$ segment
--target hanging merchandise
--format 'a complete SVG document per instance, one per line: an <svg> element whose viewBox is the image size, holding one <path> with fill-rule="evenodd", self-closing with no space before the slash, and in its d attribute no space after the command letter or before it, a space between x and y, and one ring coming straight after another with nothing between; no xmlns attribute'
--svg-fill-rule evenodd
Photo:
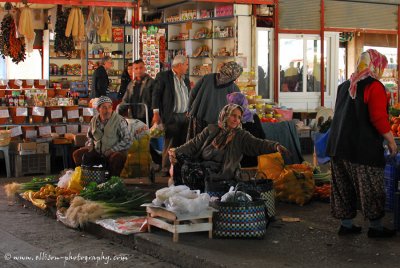
<svg viewBox="0 0 400 268"><path fill-rule="evenodd" d="M72 36L75 40L79 41L83 41L85 36L85 31L84 18L81 9L76 7L73 7L68 17L68 20L67 25L65 29L65 36L68 37Z"/></svg>
<svg viewBox="0 0 400 268"><path fill-rule="evenodd" d="M87 39L89 43L93 43L94 40L96 40L97 31L96 24L96 17L98 21L98 19L96 16L95 7L91 6L93 7L90 7L86 25L86 29Z"/></svg>
<svg viewBox="0 0 400 268"><path fill-rule="evenodd" d="M20 62L25 60L25 46L23 38L17 38L16 25L14 19L10 14L6 14L1 23L0 47L0 53L4 59L7 55L11 58L13 62L17 64Z"/></svg>
<svg viewBox="0 0 400 268"><path fill-rule="evenodd" d="M161 63L165 61L165 30L154 26L150 26L149 28L143 27L141 34L141 53L148 74L154 79L157 73L161 71Z"/></svg>
<svg viewBox="0 0 400 268"><path fill-rule="evenodd" d="M106 8L104 8L103 15L100 25L99 30L98 28L98 33L101 37L102 41L111 41L112 35L112 26L111 19Z"/></svg>
<svg viewBox="0 0 400 268"><path fill-rule="evenodd" d="M56 33L54 45L55 52L63 53L68 59L70 59L75 51L74 41L73 40L72 36L66 37L65 34L65 30L67 26L67 22L70 11L71 10L66 10L63 12L61 4L57 6L57 10Z"/></svg>
<svg viewBox="0 0 400 268"><path fill-rule="evenodd" d="M32 13L31 9L27 6L23 8L22 7L19 21L18 30L19 34L23 35L25 39L26 49L29 54L33 51L33 45L35 38L36 33L35 35L33 24L33 20Z"/></svg>

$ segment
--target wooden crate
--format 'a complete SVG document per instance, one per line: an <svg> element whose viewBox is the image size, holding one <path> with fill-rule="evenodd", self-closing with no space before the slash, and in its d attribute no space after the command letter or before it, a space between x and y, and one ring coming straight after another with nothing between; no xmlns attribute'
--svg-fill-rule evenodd
<svg viewBox="0 0 400 268"><path fill-rule="evenodd" d="M151 225L170 232L173 234L173 242L178 242L180 233L187 233L209 231L209 238L212 238L212 215L215 210L212 208L208 208L207 210L196 216L188 215L180 215L167 210L163 208L147 206L147 213L148 231L151 232Z"/></svg>

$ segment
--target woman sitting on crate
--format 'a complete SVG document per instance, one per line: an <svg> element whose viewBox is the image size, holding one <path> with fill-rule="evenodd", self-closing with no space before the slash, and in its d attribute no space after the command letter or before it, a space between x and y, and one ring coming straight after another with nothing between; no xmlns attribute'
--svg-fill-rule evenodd
<svg viewBox="0 0 400 268"><path fill-rule="evenodd" d="M256 138L248 132L242 129L241 121L243 114L243 108L235 104L228 104L220 112L218 121L218 125L210 124L199 134L194 138L178 148L173 148L169 150L170 161L173 165L173 177L175 185L181 184L185 184L194 189L204 190L204 177L211 181L222 181L237 180L237 174L243 154L253 156L277 152L283 153L287 153L287 149L283 146L276 142Z"/></svg>
<svg viewBox="0 0 400 268"><path fill-rule="evenodd" d="M395 157L397 151L397 147L390 129L387 111L388 102L384 85L379 81L387 64L387 58L376 50L370 49L361 54L357 67L349 80L339 85L334 115L327 144L327 154L331 156L332 178L331 211L333 217L342 220L338 235L361 234L361 227L353 225L352 219L356 217L358 204L361 204L361 208L364 215L371 222L367 237L390 237L395 235L395 231L387 229L382 226L381 221L385 213L384 168L385 164L383 143L384 139L388 142L390 154Z"/></svg>
<svg viewBox="0 0 400 268"><path fill-rule="evenodd" d="M107 163L110 176L119 176L124 166L127 156L127 152L133 141L133 137L129 131L127 120L117 113L113 111L112 101L109 97L101 96L97 102L96 108L99 114L93 117L90 123L87 136L88 140L85 147L76 150L73 154L73 158L76 166L80 166L82 163L82 159L84 155L93 149L105 156Z"/></svg>

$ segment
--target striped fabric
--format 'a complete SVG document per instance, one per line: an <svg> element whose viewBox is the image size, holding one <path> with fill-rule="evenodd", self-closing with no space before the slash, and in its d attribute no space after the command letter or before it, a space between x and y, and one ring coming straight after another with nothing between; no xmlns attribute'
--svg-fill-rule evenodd
<svg viewBox="0 0 400 268"><path fill-rule="evenodd" d="M174 112L177 113L183 113L187 112L188 102L188 90L186 85L183 79L183 75L180 79L174 72L174 77L175 95L175 99Z"/></svg>

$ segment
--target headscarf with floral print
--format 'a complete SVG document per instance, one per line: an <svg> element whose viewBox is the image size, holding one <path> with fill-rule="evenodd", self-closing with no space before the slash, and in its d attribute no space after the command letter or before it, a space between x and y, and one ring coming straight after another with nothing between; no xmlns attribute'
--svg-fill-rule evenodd
<svg viewBox="0 0 400 268"><path fill-rule="evenodd" d="M243 109L240 105L234 104L229 104L225 106L224 106L219 115L218 124L220 131L217 135L212 142L213 146L218 149L222 149L233 139L235 134L237 130L241 129L242 127L241 123L234 129L229 129L227 121L228 121L228 119L231 115L234 110L239 109L243 115Z"/></svg>
<svg viewBox="0 0 400 268"><path fill-rule="evenodd" d="M242 74L243 70L243 68L237 63L233 61L232 61L225 63L221 68L219 72L216 76L216 80L217 86L219 86L227 84L234 81Z"/></svg>
<svg viewBox="0 0 400 268"><path fill-rule="evenodd" d="M369 49L362 53L359 60L358 59L357 68L350 78L350 82L349 93L352 99L356 99L357 87L357 83L362 80L370 76L374 78L379 80L381 78L382 74L388 63L387 59L384 55L373 49Z"/></svg>

